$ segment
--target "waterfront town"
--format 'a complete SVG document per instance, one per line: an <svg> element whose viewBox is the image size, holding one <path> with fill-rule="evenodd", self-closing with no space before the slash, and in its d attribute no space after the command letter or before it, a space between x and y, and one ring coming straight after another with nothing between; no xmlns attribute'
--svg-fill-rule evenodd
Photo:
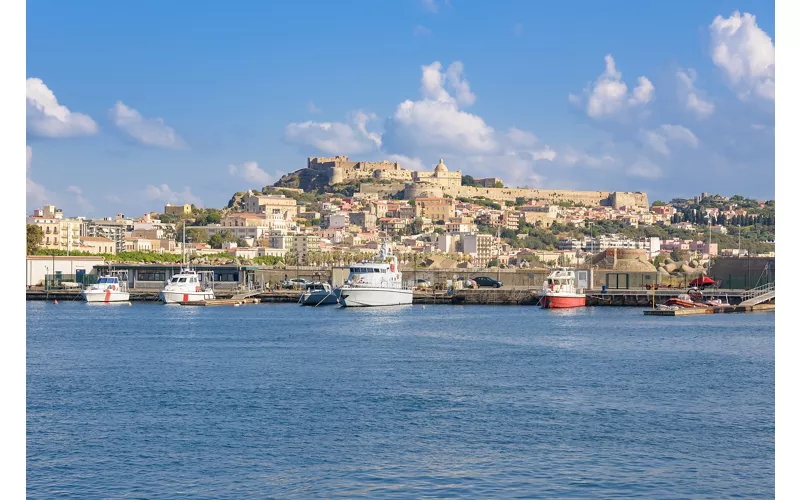
<svg viewBox="0 0 800 500"><path fill-rule="evenodd" d="M62 275L61 280L75 280L75 258L100 265L151 265L138 270L135 280L161 282L169 277L153 270L152 265L179 263L185 257L194 264L214 266L246 265L250 269L332 269L371 258L388 238L402 268L439 270L448 275L519 271L567 267L654 274L645 278L655 283L686 283L692 277L712 274L712 264L722 259L757 258L774 263L774 201L701 193L692 198L648 201L646 193L523 189L506 187L500 178L474 178L439 162L432 171L409 171L396 162L351 161L347 156L308 159L307 167L285 176L273 185L234 194L224 208L203 208L189 204L160 206L137 217L120 214L95 220L64 212L56 206L45 205L27 216L28 288L43 285L47 275ZM242 281L232 273L220 273L216 279ZM56 267L56 255L69 269ZM80 266L87 275L97 271Z"/></svg>

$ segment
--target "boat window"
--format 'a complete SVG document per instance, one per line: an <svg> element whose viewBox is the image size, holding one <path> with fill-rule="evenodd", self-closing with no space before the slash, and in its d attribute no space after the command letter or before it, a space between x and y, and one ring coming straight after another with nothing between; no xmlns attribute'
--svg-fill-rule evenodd
<svg viewBox="0 0 800 500"><path fill-rule="evenodd" d="M177 277L173 277L171 281L172 283L176 283L178 282L178 278Z"/></svg>
<svg viewBox="0 0 800 500"><path fill-rule="evenodd" d="M192 277L191 279L190 277L190 281L191 283L195 283L197 282L197 278L196 277Z"/></svg>
<svg viewBox="0 0 800 500"><path fill-rule="evenodd" d="M105 278L100 278L98 281L99 284L103 284L108 283L108 280Z"/></svg>
<svg viewBox="0 0 800 500"><path fill-rule="evenodd" d="M181 283L182 283L186 282L187 278L179 278L179 280L177 280Z"/></svg>

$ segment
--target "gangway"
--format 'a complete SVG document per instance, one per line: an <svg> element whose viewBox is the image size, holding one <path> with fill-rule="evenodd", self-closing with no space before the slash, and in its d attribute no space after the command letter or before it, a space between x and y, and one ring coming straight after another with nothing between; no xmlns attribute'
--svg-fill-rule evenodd
<svg viewBox="0 0 800 500"><path fill-rule="evenodd" d="M743 301L738 305L743 306L753 306L775 299L775 283L772 282L746 291L742 295Z"/></svg>

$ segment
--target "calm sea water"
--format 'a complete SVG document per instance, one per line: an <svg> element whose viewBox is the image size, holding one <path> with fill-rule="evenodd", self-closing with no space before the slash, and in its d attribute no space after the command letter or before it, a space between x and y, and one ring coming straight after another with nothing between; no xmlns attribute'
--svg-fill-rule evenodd
<svg viewBox="0 0 800 500"><path fill-rule="evenodd" d="M27 302L27 490L31 498L282 497L613 497L686 498L763 497L774 496L774 313L665 318L644 317L639 308L594 308L552 312L534 307L441 306L353 309L262 304L234 308Z"/></svg>

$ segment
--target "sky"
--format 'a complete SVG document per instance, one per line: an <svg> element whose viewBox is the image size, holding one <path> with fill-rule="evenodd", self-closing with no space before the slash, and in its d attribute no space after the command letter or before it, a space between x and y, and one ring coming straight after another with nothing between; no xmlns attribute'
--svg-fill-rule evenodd
<svg viewBox="0 0 800 500"><path fill-rule="evenodd" d="M26 112L26 191L28 212L49 202L64 209L66 216L137 216L162 209L165 203L191 203L206 207L224 207L234 192L271 184L284 174L303 168L309 156L348 155L351 160L393 160L408 168L431 170L441 157L449 168L477 177L492 176L518 187L646 192L650 200L692 196L704 192L772 199L775 191L775 92L774 3L761 1L561 2L442 0L246 2L66 2L31 0L27 1Z"/></svg>

